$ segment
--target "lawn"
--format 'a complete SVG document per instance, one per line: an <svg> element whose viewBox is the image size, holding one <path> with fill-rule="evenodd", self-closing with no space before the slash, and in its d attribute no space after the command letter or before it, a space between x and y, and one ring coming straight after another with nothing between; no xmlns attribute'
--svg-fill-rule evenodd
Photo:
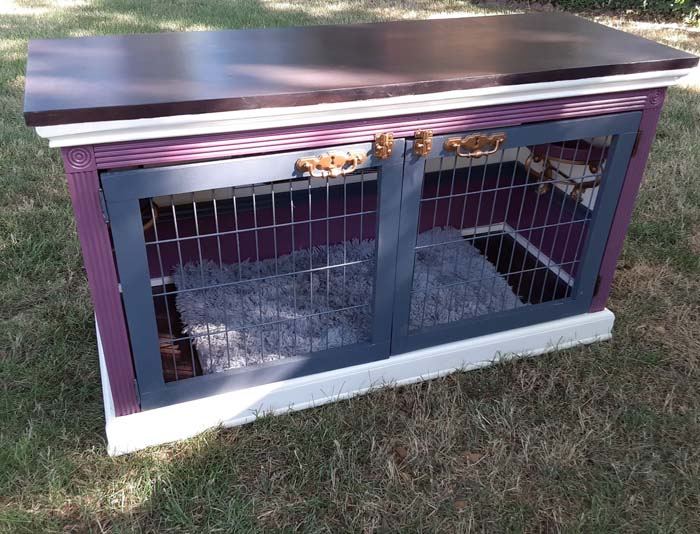
<svg viewBox="0 0 700 534"><path fill-rule="evenodd" d="M283 417L265 418L242 428L214 431L187 441L117 458L107 457L102 431L104 424L92 312L59 156L22 123L22 104L27 38L100 34L258 27L411 18L485 11L458 0L423 0L331 2L320 0L159 1L0 0L0 532L274 531L345 532L505 532L700 532L700 193L700 77L670 91L609 305L618 317L613 341L374 394ZM678 26L634 23L619 17L602 21L693 52L700 52L700 32Z"/></svg>

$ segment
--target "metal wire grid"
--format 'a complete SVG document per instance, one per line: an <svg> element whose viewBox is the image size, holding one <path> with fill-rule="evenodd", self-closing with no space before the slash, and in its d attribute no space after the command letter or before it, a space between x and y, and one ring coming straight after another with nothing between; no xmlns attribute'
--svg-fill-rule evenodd
<svg viewBox="0 0 700 534"><path fill-rule="evenodd" d="M419 232L452 225L462 230L460 238L416 244L414 251L414 269L419 253L429 249L440 249L441 261L437 271L457 271L457 266L444 265L445 251L455 246L476 246L484 257L496 269L487 269L487 262L482 260L480 273L473 278L462 279L458 276L448 284L426 284L421 289L413 285L411 317L409 329L414 332L427 327L475 317L480 314L468 306L467 297L469 287L488 297L486 308L495 313L515 308L505 297L510 290L518 297L518 306L568 298L571 294L577 269L581 262L586 233L593 215L598 186L594 186L586 208L582 203L582 195L570 194L573 183L583 189L583 184L598 180L613 138L609 136L604 139L583 139L575 141L575 153L585 152L585 161L565 160L564 155L565 146L571 147L572 142L547 144L542 165L550 164L554 170L547 191L538 179L531 156L535 147L517 147L505 161L506 149L480 160L469 159L466 167L461 167L458 156L440 158L438 173L426 173L420 203ZM447 312L440 320L426 318L426 306L430 296L442 292L446 293ZM599 148L597 161L590 160L595 141ZM502 246L507 239L513 242L511 247ZM591 172L591 164L597 164L597 173ZM494 291L497 285L504 287L501 291ZM498 285L499 279L508 283Z"/></svg>
<svg viewBox="0 0 700 534"><path fill-rule="evenodd" d="M182 196L147 199L147 218L153 221L144 232L151 270L154 303L159 317L160 349L167 380L178 380L201 374L204 366L198 364L198 352L224 340L228 363L242 359L246 366L266 361L265 354L253 354L254 349L264 353L280 352L269 336L271 328L278 331L278 345L283 324L292 325L294 354L301 354L347 345L369 337L374 278L377 207L376 172L364 170L335 179L304 178L192 193L186 204ZM177 299L187 292L204 293L257 283L260 292L264 281L274 294L258 294L258 303L271 301L274 311L260 307L258 316L252 316L244 323L235 324L229 320L230 311L223 307L223 327L217 328L204 322L205 331L184 333L177 307ZM322 329L333 315L336 326L340 321L340 343L330 341L330 327L326 327L325 342L303 346L298 331L303 322L310 322ZM200 279L192 288L177 288L171 274L178 269L191 271L199 267ZM367 275L359 300L357 292L350 294L346 282L359 269ZM211 281L206 278L206 268L213 265L234 275L232 279ZM233 333L252 340L241 347L229 342ZM364 257L358 256L352 244L364 243L371 252ZM359 324L349 324L358 312L366 319ZM292 303L292 314L279 303L285 298ZM262 272L263 262L273 265L273 272ZM301 284L309 290L306 296L296 294ZM350 328L363 329L350 335ZM251 341L258 335L259 345ZM310 302L299 302L307 296Z"/></svg>

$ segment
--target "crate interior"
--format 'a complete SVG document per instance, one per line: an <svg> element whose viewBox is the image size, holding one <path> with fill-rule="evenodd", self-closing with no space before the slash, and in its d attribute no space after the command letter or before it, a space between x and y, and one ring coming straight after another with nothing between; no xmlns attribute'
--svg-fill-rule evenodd
<svg viewBox="0 0 700 534"><path fill-rule="evenodd" d="M483 158L442 157L427 162L421 190L418 231L414 252L414 268L408 333L420 333L426 329L463 320L490 316L522 307L570 297L574 285L601 181L600 177L610 139L603 138L501 150Z"/></svg>
<svg viewBox="0 0 700 534"><path fill-rule="evenodd" d="M334 179L300 178L142 200L144 229L165 381L249 366L370 341L378 211L377 174L368 171ZM534 146L509 155L504 151L479 161L448 158L427 162L420 202L410 326L411 332L451 321L564 298L571 293L598 187L574 199L570 169L567 180L555 175L544 188L531 157ZM480 301L480 311L472 307L469 301ZM579 171L581 182L592 176Z"/></svg>
<svg viewBox="0 0 700 534"><path fill-rule="evenodd" d="M178 380L199 374L260 364L301 354L338 348L370 340L377 217L377 173L359 173L336 179L303 178L144 200L143 205L145 236L156 311L159 318L161 352L166 380Z"/></svg>

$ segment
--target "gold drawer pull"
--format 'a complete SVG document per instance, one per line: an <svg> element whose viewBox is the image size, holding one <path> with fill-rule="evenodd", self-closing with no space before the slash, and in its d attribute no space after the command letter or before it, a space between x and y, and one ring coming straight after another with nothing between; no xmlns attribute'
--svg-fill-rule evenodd
<svg viewBox="0 0 700 534"><path fill-rule="evenodd" d="M321 178L329 177L334 178L353 172L359 164L363 163L367 159L367 155L363 153L350 153L334 152L316 156L305 157L297 160L295 166L298 171L303 173L308 172L312 177Z"/></svg>
<svg viewBox="0 0 700 534"><path fill-rule="evenodd" d="M445 151L454 151L460 157L478 158L494 154L506 140L506 133L482 134L478 133L462 138L456 137L447 139L444 144ZM489 150L483 150L488 147L493 147Z"/></svg>

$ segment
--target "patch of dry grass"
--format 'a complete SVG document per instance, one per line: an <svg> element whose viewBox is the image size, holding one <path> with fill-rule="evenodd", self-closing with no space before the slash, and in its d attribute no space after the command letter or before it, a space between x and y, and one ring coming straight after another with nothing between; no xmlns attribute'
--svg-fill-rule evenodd
<svg viewBox="0 0 700 534"><path fill-rule="evenodd" d="M302 24L422 17L477 11L462 1L346 2L250 0L206 3L66 0L62 1L0 1L0 397L0 531L225 532L307 531L312 532L507 532L696 532L700 530L700 394L698 390L700 291L700 182L695 178L700 164L700 96L698 84L671 89L610 303L618 318L614 339L608 343L505 364L422 384L385 391L288 416L262 419L245 427L208 433L195 439L119 458L105 456L100 391L91 309L58 155L22 125L21 108L26 41L28 37ZM700 51L700 35L694 30L605 18L604 22L695 52Z"/></svg>

